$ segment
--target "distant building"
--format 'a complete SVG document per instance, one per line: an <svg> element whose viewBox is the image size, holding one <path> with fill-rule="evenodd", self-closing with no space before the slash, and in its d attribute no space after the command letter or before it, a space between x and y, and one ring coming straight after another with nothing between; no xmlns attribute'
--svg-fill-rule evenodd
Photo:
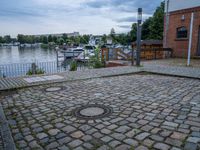
<svg viewBox="0 0 200 150"><path fill-rule="evenodd" d="M191 15L193 11L194 15L193 25L192 36L191 55L192 57L196 56L200 56L200 0L165 0L165 12L164 33L164 38L163 43L164 47L171 48L174 50L174 56L177 57L187 57L189 44Z"/></svg>
<svg viewBox="0 0 200 150"><path fill-rule="evenodd" d="M76 37L80 35L79 32L75 32L71 33L66 33L52 34L46 34L36 35L32 35L36 37L44 36L48 37L49 35L54 36L58 38L63 36L63 34L65 34L69 37Z"/></svg>

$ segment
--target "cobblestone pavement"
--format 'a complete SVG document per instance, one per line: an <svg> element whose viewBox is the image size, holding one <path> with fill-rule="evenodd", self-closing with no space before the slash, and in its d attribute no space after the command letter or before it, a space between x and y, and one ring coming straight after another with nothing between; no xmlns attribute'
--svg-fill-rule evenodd
<svg viewBox="0 0 200 150"><path fill-rule="evenodd" d="M30 77L29 76L25 77L7 78L0 78L0 91L5 90L28 87L35 85L39 85L53 83L63 82L68 81L72 81L86 79L96 78L103 77L120 75L137 73L142 71L154 73L162 74L179 76L183 77L187 77L196 78L200 79L200 68L184 67L171 66L156 64L149 63L149 64L146 62L143 67L130 67L132 66L119 67L110 68L92 69L83 71L67 72L66 72L55 74L62 78L63 79L56 80L52 80L40 81L32 83L30 83L26 82L27 78L30 79ZM36 80L37 78L38 77L45 77L43 76L36 76Z"/></svg>
<svg viewBox="0 0 200 150"><path fill-rule="evenodd" d="M142 61L142 64L146 65L144 64L158 65L173 66L177 66L186 67L187 61L187 59L181 58L170 58L168 59L162 59L154 60ZM193 67L200 68L200 59L191 59L191 63L190 61L191 67Z"/></svg>
<svg viewBox="0 0 200 150"><path fill-rule="evenodd" d="M88 149L97 150L107 150L111 149L120 150L146 150L150 149L171 150L198 150L200 139L200 80L154 75L132 75L130 76L121 76L70 82L39 86L30 88L21 89L12 95L3 97L1 102L10 125L13 137L17 148L26 150L31 149L53 149L66 150L70 149L81 150ZM81 106L91 104L104 105L112 108L112 113L108 116L101 118L85 120L77 118L73 115L73 111ZM62 86L61 90L56 92L45 92L45 88L54 87ZM94 114L100 113L100 110Z"/></svg>

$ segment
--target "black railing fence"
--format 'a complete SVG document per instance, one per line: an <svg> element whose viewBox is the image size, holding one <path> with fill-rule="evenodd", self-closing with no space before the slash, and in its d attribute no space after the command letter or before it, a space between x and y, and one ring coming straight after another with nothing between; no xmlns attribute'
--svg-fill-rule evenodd
<svg viewBox="0 0 200 150"><path fill-rule="evenodd" d="M16 63L12 64L6 64L0 65L0 77L15 77L24 76L28 74L28 73L32 68L33 63ZM37 69L44 71L44 73L49 74L57 73L67 71L71 70L70 69L70 65L71 61L63 62L62 65L59 65L59 68L56 61L51 61L53 62L34 62L35 66L36 64ZM83 63L77 63L77 70L84 70L88 69L88 64L81 62Z"/></svg>

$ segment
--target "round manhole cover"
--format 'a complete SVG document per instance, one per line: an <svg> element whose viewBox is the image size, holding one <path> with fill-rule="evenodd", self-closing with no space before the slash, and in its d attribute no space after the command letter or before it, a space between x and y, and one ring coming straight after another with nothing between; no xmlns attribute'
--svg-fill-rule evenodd
<svg viewBox="0 0 200 150"><path fill-rule="evenodd" d="M54 92L59 91L65 89L65 88L61 86L56 86L58 87L50 87L45 89L46 92Z"/></svg>
<svg viewBox="0 0 200 150"><path fill-rule="evenodd" d="M111 114L112 112L112 108L108 107L109 106L94 104L90 104L92 105L86 105L78 108L74 110L74 116L81 119L97 119L105 117Z"/></svg>

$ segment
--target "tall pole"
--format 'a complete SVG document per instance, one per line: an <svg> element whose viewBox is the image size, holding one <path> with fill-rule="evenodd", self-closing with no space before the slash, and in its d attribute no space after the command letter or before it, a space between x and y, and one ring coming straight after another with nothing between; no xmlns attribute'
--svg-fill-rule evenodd
<svg viewBox="0 0 200 150"><path fill-rule="evenodd" d="M137 26L137 54L136 65L139 66L140 66L140 58L141 44L141 30L142 16L142 8L138 8L138 19L137 23L138 21Z"/></svg>
<svg viewBox="0 0 200 150"><path fill-rule="evenodd" d="M167 37L168 39L168 35L169 23L169 0L165 0L165 6L166 4L165 10L166 8L165 17L165 26L164 39L164 48L167 48L168 44Z"/></svg>
<svg viewBox="0 0 200 150"><path fill-rule="evenodd" d="M188 54L187 66L190 66L190 61L191 57L190 59L191 55L192 41L192 37L193 27L194 13L192 12L191 16L190 29L190 34L189 41Z"/></svg>

